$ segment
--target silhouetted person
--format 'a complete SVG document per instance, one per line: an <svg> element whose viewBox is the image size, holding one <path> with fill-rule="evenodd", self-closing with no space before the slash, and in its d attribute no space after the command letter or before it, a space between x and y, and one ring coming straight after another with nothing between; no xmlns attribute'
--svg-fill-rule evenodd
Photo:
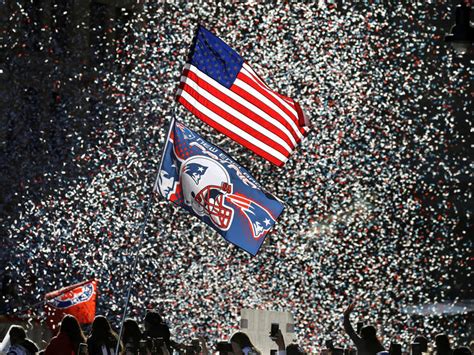
<svg viewBox="0 0 474 355"><path fill-rule="evenodd" d="M460 348L456 348L453 352L453 355L472 355L472 353L468 347L458 347Z"/></svg>
<svg viewBox="0 0 474 355"><path fill-rule="evenodd" d="M171 348L170 331L168 326L163 320L160 314L154 311L148 311L145 317L144 321L145 327L145 331L143 334L143 339L151 339L162 338L164 341L170 353L172 352Z"/></svg>
<svg viewBox="0 0 474 355"><path fill-rule="evenodd" d="M13 313L13 310L17 307L19 300L18 293L17 295L16 285L15 281L11 275L6 274L3 278L0 293L0 314L8 314Z"/></svg>
<svg viewBox="0 0 474 355"><path fill-rule="evenodd" d="M445 334L437 334L435 338L435 344L436 348L435 350L435 354L440 355L452 355L453 352L450 343L448 336Z"/></svg>
<svg viewBox="0 0 474 355"><path fill-rule="evenodd" d="M299 344L291 344L286 347L285 346L285 341L280 329L279 328L277 333L275 337L271 337L271 339L275 342L278 347L278 355L303 355L304 351L297 345Z"/></svg>
<svg viewBox="0 0 474 355"><path fill-rule="evenodd" d="M260 354L260 353L251 342L249 338L245 333L241 332L237 332L231 337L230 341L233 349L233 353L236 355L240 355L245 354L243 355L254 354Z"/></svg>
<svg viewBox="0 0 474 355"><path fill-rule="evenodd" d="M79 347L81 343L86 343L86 339L79 324L77 320L73 315L67 315L62 319L58 334L54 337L51 340L45 351L45 355L74 355L78 354Z"/></svg>
<svg viewBox="0 0 474 355"><path fill-rule="evenodd" d="M360 332L360 336L356 333L350 322L350 316L355 306L355 302L347 307L344 313L344 328L346 332L354 343L358 351L358 355L375 355L379 352L384 351L384 348L379 340L376 335L376 331L374 327L369 325L362 327Z"/></svg>
<svg viewBox="0 0 474 355"><path fill-rule="evenodd" d="M15 325L10 328L9 332L10 342L10 346L7 353L9 355L33 355L39 350L35 343L26 337L26 333L24 328L20 326Z"/></svg>
<svg viewBox="0 0 474 355"><path fill-rule="evenodd" d="M428 352L428 341L426 337L419 335L420 336L416 336L413 340L412 343L418 343L419 345L419 353ZM413 348L412 351L413 353Z"/></svg>
<svg viewBox="0 0 474 355"><path fill-rule="evenodd" d="M389 350L389 355L402 355L402 349L401 344L395 343L391 343Z"/></svg>
<svg viewBox="0 0 474 355"><path fill-rule="evenodd" d="M298 344L291 344L286 347L286 354L289 355L304 355L305 353L302 349Z"/></svg>
<svg viewBox="0 0 474 355"><path fill-rule="evenodd" d="M111 355L115 354L116 345L119 340L117 335L112 329L107 319L103 316L100 315L95 317L92 327L91 333L87 340L88 349L89 355ZM122 347L120 344L119 351L121 351Z"/></svg>
<svg viewBox="0 0 474 355"><path fill-rule="evenodd" d="M135 355L139 353L139 349L140 341L142 338L142 333L137 322L131 319L126 319L123 325L122 343L125 350L124 355Z"/></svg>

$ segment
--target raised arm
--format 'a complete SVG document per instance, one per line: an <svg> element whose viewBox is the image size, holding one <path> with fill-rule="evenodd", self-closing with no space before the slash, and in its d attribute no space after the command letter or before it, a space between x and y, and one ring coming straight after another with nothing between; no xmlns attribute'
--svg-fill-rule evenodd
<svg viewBox="0 0 474 355"><path fill-rule="evenodd" d="M200 343L201 349L201 355L207 355L209 354L206 341L204 337L203 336L199 336L198 338Z"/></svg>
<svg viewBox="0 0 474 355"><path fill-rule="evenodd" d="M275 336L270 338L275 342L278 347L278 355L286 355L286 349L283 335L280 329L278 329L278 331Z"/></svg>
<svg viewBox="0 0 474 355"><path fill-rule="evenodd" d="M348 306L344 312L344 328L346 332L357 347L359 347L362 341L361 337L356 333L350 322L350 315L355 307L355 303L353 303Z"/></svg>

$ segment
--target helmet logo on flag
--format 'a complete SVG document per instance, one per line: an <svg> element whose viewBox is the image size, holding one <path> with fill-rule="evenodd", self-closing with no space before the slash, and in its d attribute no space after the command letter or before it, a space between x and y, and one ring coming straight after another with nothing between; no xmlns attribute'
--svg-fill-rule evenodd
<svg viewBox="0 0 474 355"><path fill-rule="evenodd" d="M91 299L94 292L94 287L92 283L87 283L63 294L48 301L48 305L52 306L56 308L60 308L63 309L71 307L77 304L85 302Z"/></svg>
<svg viewBox="0 0 474 355"><path fill-rule="evenodd" d="M207 215L215 226L222 230L228 230L231 225L234 211L225 204L225 197L232 192L232 186L228 172L220 163L206 156L193 156L182 163L180 175L180 183L182 188L184 201L186 205L191 206L194 212L200 216Z"/></svg>
<svg viewBox="0 0 474 355"><path fill-rule="evenodd" d="M184 173L188 174L195 182L198 186L200 180L205 173L208 168L205 166L201 165L197 163L191 163L186 165L186 170L184 170Z"/></svg>

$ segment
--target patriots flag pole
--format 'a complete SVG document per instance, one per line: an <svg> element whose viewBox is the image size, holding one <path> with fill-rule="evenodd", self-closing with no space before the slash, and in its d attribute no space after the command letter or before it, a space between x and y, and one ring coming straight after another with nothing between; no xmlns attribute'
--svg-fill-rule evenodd
<svg viewBox="0 0 474 355"><path fill-rule="evenodd" d="M183 208L210 226L228 241L255 256L259 250L266 236L285 207L277 198L265 191L250 173L220 149L208 142L195 132L173 119L169 129L157 178L153 189L166 199Z"/></svg>
<svg viewBox="0 0 474 355"><path fill-rule="evenodd" d="M197 117L222 133L279 167L283 166L303 138L308 134L309 130L307 117L297 102L270 89L267 85L243 59L240 55L219 38L203 27L199 26L192 45L188 61L184 68L177 96L178 101Z"/></svg>

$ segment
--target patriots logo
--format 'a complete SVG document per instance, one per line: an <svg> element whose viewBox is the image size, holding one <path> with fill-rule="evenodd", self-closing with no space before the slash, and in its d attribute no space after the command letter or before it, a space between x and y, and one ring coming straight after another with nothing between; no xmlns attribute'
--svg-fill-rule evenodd
<svg viewBox="0 0 474 355"><path fill-rule="evenodd" d="M185 138L185 139L192 140L196 137L195 136L193 132L189 129L180 123L178 121L176 124L183 134Z"/></svg>
<svg viewBox="0 0 474 355"><path fill-rule="evenodd" d="M204 166L197 163L191 163L187 165L184 171L184 172L190 176L196 184L197 185L199 184L200 180L208 168Z"/></svg>
<svg viewBox="0 0 474 355"><path fill-rule="evenodd" d="M243 212L246 217L251 228L251 230L255 239L259 239L268 232L275 222L275 220L269 212L265 208L261 206L257 203L243 196L234 194L226 195L226 197L229 201L236 206Z"/></svg>
<svg viewBox="0 0 474 355"><path fill-rule="evenodd" d="M94 287L92 283L89 283L74 289L63 294L48 301L48 304L56 308L60 308L64 309L75 305L81 303L88 301L93 295Z"/></svg>

